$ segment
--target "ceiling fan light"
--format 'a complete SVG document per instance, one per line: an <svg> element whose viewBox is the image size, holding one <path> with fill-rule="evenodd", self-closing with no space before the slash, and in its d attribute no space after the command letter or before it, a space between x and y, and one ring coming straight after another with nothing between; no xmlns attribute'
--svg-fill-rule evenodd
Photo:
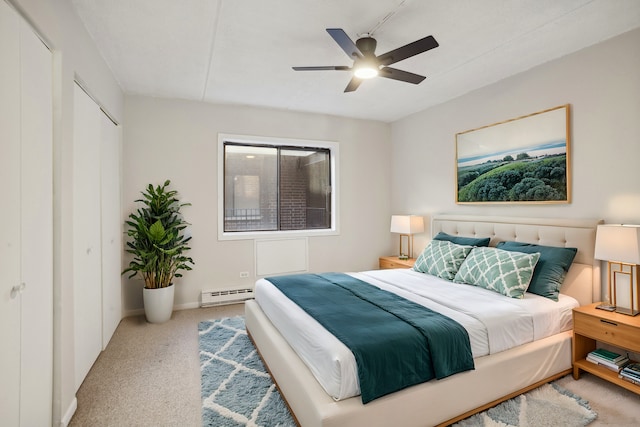
<svg viewBox="0 0 640 427"><path fill-rule="evenodd" d="M377 67L366 65L362 65L364 66L358 67L354 70L354 75L359 78L363 79L367 79L375 77L379 74L379 71Z"/></svg>

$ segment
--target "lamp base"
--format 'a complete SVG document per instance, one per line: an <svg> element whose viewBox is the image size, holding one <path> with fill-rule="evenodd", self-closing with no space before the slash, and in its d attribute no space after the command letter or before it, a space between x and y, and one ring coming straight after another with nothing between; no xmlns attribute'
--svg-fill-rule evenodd
<svg viewBox="0 0 640 427"><path fill-rule="evenodd" d="M407 260L409 259L408 255L404 255L402 254L398 256L398 259L401 260Z"/></svg>
<svg viewBox="0 0 640 427"><path fill-rule="evenodd" d="M616 307L615 310L616 313L625 314L625 315L634 316L640 314L640 311L628 308L618 307Z"/></svg>
<svg viewBox="0 0 640 427"><path fill-rule="evenodd" d="M616 310L616 306L608 304L603 303L595 307L597 308L595 309L599 309L607 311L612 312Z"/></svg>

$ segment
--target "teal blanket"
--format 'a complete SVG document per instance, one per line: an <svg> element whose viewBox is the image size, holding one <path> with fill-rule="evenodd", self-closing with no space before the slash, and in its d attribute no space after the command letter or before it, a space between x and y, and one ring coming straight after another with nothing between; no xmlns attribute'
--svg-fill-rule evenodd
<svg viewBox="0 0 640 427"><path fill-rule="evenodd" d="M440 379L456 373L474 369L474 365L468 335L465 329L456 321L413 302L342 273L326 273L283 276L266 278L285 295L313 317L352 351L358 366L358 375L363 403L416 384L428 381L434 378Z"/></svg>

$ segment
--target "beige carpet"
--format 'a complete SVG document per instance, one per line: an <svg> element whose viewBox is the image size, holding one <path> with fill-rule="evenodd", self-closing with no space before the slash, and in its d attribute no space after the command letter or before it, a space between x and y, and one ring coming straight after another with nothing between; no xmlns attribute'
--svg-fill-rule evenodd
<svg viewBox="0 0 640 427"><path fill-rule="evenodd" d="M571 375L564 377L557 381L559 385L588 401L592 409L598 414L598 418L588 426L592 427L605 426L628 427L635 427L640 426L640 395L634 393L587 373L582 373L580 380L576 381Z"/></svg>
<svg viewBox="0 0 640 427"><path fill-rule="evenodd" d="M201 406L197 324L201 321L216 318L243 314L245 307L241 304L222 307L176 311L169 322L159 325L153 325L146 322L143 316L131 317L122 320L107 348L100 356L77 393L78 408L69 426L155 426L201 426ZM570 375L559 380L561 386L585 398L598 414L598 419L589 426L640 426L640 396L605 382L588 374L584 374L579 381L574 381Z"/></svg>
<svg viewBox="0 0 640 427"><path fill-rule="evenodd" d="M231 306L175 311L170 321L159 325L146 323L144 316L129 317L122 320L106 350L100 355L77 393L78 408L69 425L73 427L128 426L201 426L201 399L197 325L201 320L244 314L244 304Z"/></svg>

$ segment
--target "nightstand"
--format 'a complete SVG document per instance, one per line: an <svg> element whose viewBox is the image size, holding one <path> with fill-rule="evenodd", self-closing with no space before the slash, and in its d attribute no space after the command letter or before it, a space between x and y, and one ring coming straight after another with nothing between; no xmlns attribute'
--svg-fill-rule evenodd
<svg viewBox="0 0 640 427"><path fill-rule="evenodd" d="M406 260L401 260L396 256L387 256L379 258L379 269L391 269L408 268L412 268L416 260L415 258L410 258Z"/></svg>
<svg viewBox="0 0 640 427"><path fill-rule="evenodd" d="M616 372L592 363L586 360L587 354L596 348L596 341L609 344L624 351L640 352L640 316L636 317L595 309L599 302L589 305L573 309L573 336L572 349L573 377L577 380L580 375L580 370L583 370L634 392L640 394L640 386L620 379Z"/></svg>

